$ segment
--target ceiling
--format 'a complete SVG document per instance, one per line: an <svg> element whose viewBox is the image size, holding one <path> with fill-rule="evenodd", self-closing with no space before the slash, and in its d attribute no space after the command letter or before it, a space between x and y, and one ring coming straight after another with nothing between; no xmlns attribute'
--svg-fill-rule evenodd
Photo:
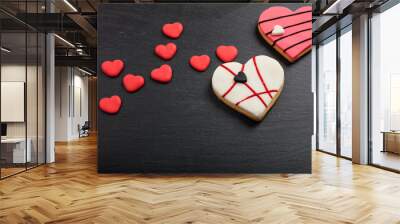
<svg viewBox="0 0 400 224"><path fill-rule="evenodd" d="M7 44L15 50L15 54L19 53L24 54L25 39L18 32L25 31L28 27L30 31L47 32L55 32L59 37L55 38L56 50L56 64L61 65L82 66L86 66L92 70L96 69L97 12L96 10L99 4L104 3L132 3L171 2L229 2L219 0L196 1L180 0L47 0L47 6L45 0L36 0L32 1L20 0L0 0L0 19L2 32L8 34L2 35L4 39L3 46ZM388 0L276 0L269 0L265 1L259 0L231 0L230 2L270 2L274 3L283 2L300 2L312 3L313 7L313 32L314 38L322 34L337 21L349 13L356 15L357 13L362 12L373 4L379 5ZM35 47L33 43L28 46L28 54Z"/></svg>

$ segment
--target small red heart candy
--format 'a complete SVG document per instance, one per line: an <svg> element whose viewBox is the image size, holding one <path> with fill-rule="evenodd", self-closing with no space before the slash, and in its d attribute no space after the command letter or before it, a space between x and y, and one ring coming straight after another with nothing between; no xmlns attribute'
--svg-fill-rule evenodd
<svg viewBox="0 0 400 224"><path fill-rule="evenodd" d="M190 65L196 70L200 72L201 72L205 71L208 67L209 65L211 60L209 56L207 55L201 55L199 56L192 56L190 59Z"/></svg>
<svg viewBox="0 0 400 224"><path fill-rule="evenodd" d="M173 43L167 43L166 45L160 44L155 47L154 51L156 55L165 60L169 60L174 57L175 54L177 50L177 46Z"/></svg>
<svg viewBox="0 0 400 224"><path fill-rule="evenodd" d="M120 74L124 67L124 62L121 60L117 59L117 60L108 61L104 61L101 65L101 68L104 74L110 77L116 77Z"/></svg>
<svg viewBox="0 0 400 224"><path fill-rule="evenodd" d="M172 80L172 76L173 74L172 69L168 64L164 64L158 68L152 70L151 74L151 78L156 81L163 83L167 83L171 81Z"/></svg>
<svg viewBox="0 0 400 224"><path fill-rule="evenodd" d="M120 110L122 102L120 97L117 95L116 95L109 97L105 97L99 100L99 107L102 111L107 113L110 114L115 114Z"/></svg>
<svg viewBox="0 0 400 224"><path fill-rule="evenodd" d="M164 24L162 28L162 32L168 37L175 39L179 38L181 34L183 31L183 27L182 23L178 22L174 22L176 23L170 23Z"/></svg>
<svg viewBox="0 0 400 224"><path fill-rule="evenodd" d="M123 83L124 88L129 92L132 93L137 91L144 86L145 81L143 77L139 75L130 74L126 74L128 75L125 75L122 81Z"/></svg>
<svg viewBox="0 0 400 224"><path fill-rule="evenodd" d="M237 56L238 55L238 51L236 47L235 46L231 46L222 45L218 46L216 50L216 54L219 59L224 62L230 62L234 60Z"/></svg>

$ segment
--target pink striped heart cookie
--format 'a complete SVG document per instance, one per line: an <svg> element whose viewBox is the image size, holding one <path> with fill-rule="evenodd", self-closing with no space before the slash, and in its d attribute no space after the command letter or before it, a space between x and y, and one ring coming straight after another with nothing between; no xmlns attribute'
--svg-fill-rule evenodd
<svg viewBox="0 0 400 224"><path fill-rule="evenodd" d="M292 62L296 61L302 56L311 50L312 46L312 6L305 6L293 11L285 7L277 6L275 7L271 7L262 12L259 18L258 25L258 29L264 39L276 50L288 60Z"/></svg>
<svg viewBox="0 0 400 224"><path fill-rule="evenodd" d="M214 71L212 79L212 87L214 92L219 99L232 108L245 115L251 119L257 121L261 121L272 107L280 96L284 83L284 71L279 62L272 58L264 55L259 55L252 58L244 64L236 62L230 62L222 64Z"/></svg>

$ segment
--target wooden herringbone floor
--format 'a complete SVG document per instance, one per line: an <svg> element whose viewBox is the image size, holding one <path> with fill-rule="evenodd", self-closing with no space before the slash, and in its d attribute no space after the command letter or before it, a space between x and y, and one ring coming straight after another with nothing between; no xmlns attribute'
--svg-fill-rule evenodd
<svg viewBox="0 0 400 224"><path fill-rule="evenodd" d="M168 176L115 174L99 175L96 171L96 140L92 137L80 141L57 145L57 163L43 166L19 175L0 181L0 223L104 223L108 224L119 223L166 223L170 224L189 223L208 223L212 224L241 223L365 223L377 224L400 223L400 175L368 166L353 165L348 161L317 152L313 153L313 175L172 175Z"/></svg>

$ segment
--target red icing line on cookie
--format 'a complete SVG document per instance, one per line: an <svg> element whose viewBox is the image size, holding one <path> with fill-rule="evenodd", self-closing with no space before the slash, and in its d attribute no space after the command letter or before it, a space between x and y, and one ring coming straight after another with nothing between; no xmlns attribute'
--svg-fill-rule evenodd
<svg viewBox="0 0 400 224"><path fill-rule="evenodd" d="M231 86L222 96L223 98L231 92L236 84L238 83L236 82L234 82ZM242 64L241 72L243 72L244 68L244 64Z"/></svg>
<svg viewBox="0 0 400 224"><path fill-rule="evenodd" d="M252 94L237 102L234 104L238 105L243 102L254 97L257 97L263 105L267 108L268 108L268 106L264 100L259 96L267 93L272 100L273 98L274 97L270 94L275 92L276 93L280 91L276 90L269 90L266 83L264 81L259 70L255 57L253 57L252 60L255 66L259 79L262 83L266 91L257 93L251 86L246 83L242 83L254 94ZM227 96L233 89L236 85L238 83L234 82L222 96L223 98ZM238 75L236 74L229 68L222 64L221 66L234 76ZM246 64L242 64L241 72L242 71L243 73Z"/></svg>
<svg viewBox="0 0 400 224"><path fill-rule="evenodd" d="M259 70L255 57L253 57L252 60L254 65L256 69L257 74L262 83L264 87L266 92L267 92L271 99L273 98L269 91L267 86L262 77Z"/></svg>
<svg viewBox="0 0 400 224"><path fill-rule="evenodd" d="M236 103L236 105L238 105L244 101L248 100L249 99L257 96L258 95L269 94L274 92L276 93L279 91L275 90L271 90L267 92L266 91L264 92L259 92L259 93L248 96L241 100Z"/></svg>
<svg viewBox="0 0 400 224"><path fill-rule="evenodd" d="M272 42L275 46L282 50L285 55L294 61L305 51L311 48L312 44L312 15L310 6L306 6L298 9L294 12L285 7L271 7L266 10L260 15L259 22L260 29L268 40ZM284 36L275 36L271 34L275 25L281 25L285 30Z"/></svg>
<svg viewBox="0 0 400 224"><path fill-rule="evenodd" d="M246 83L242 83L254 94L256 94L261 103L267 108L268 108L268 106L264 100L259 96L253 88ZM236 74L230 69L222 64L221 67L222 67L232 74L234 76L238 75Z"/></svg>
<svg viewBox="0 0 400 224"><path fill-rule="evenodd" d="M234 82L230 87L222 96L223 98L231 92L237 83L238 82Z"/></svg>

